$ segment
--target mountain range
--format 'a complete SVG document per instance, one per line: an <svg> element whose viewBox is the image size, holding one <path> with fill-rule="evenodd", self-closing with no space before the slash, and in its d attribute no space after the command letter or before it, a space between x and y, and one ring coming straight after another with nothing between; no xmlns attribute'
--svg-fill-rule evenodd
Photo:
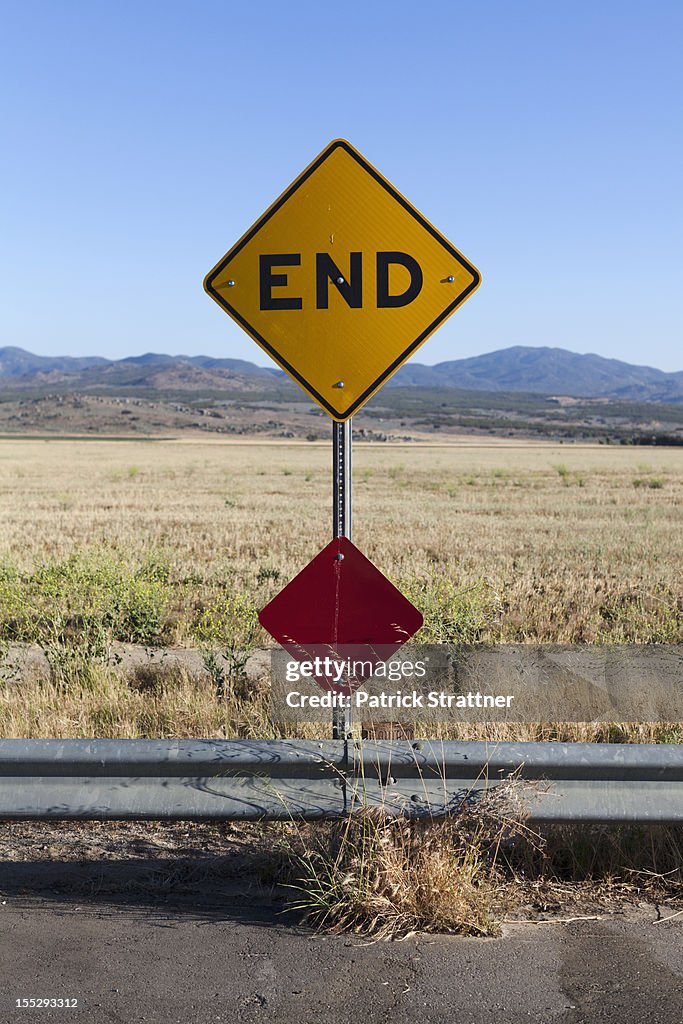
<svg viewBox="0 0 683 1024"><path fill-rule="evenodd" d="M400 369L387 384L394 386L432 388L449 388L493 392L519 392L588 398L595 397L683 404L683 371L671 373L592 354L577 354L561 348L515 346L478 356L442 362L432 366L410 362ZM61 388L140 387L190 390L209 387L248 391L278 389L287 382L285 374L275 366L264 367L239 359L149 353L120 360L109 360L103 357L38 356L17 347L0 347L0 386L11 389L35 386L57 386Z"/></svg>

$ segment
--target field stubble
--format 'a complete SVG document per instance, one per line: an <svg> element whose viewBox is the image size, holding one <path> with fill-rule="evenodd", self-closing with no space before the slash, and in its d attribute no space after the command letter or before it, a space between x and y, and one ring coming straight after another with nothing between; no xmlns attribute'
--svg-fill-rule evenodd
<svg viewBox="0 0 683 1024"><path fill-rule="evenodd" d="M215 736L280 734L268 717L266 684L246 683L243 653L269 642L256 620L257 611L320 550L330 537L330 449L324 445L195 442L55 441L0 441L2 524L0 536L0 638L5 642L36 643L45 651L52 670L50 681L26 679L19 688L6 667L0 707L1 735ZM683 632L681 499L683 495L683 454L679 450L500 444L485 446L356 446L354 469L354 541L425 614L425 625L417 639L427 642L679 643ZM199 679L163 670L150 675L114 672L109 657L114 640L153 647L200 646L209 675ZM511 727L518 738L654 738L656 728L554 726ZM457 735L483 735L487 727L461 727Z"/></svg>

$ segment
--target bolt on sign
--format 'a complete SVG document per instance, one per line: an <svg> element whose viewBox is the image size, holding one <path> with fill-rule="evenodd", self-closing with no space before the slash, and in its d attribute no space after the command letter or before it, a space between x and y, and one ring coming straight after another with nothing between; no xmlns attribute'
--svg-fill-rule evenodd
<svg viewBox="0 0 683 1024"><path fill-rule="evenodd" d="M357 411L440 325L470 296L480 283L480 272L348 142L336 139L325 148L206 276L204 287L212 298L335 420L344 421Z"/></svg>

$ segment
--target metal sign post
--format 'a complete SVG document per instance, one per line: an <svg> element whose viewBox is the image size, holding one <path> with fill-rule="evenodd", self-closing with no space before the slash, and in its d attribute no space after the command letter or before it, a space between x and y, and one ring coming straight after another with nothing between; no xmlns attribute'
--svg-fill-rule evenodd
<svg viewBox="0 0 683 1024"><path fill-rule="evenodd" d="M332 427L333 431L333 538L345 537L352 541L352 418L344 422L333 421Z"/></svg>
<svg viewBox="0 0 683 1024"><path fill-rule="evenodd" d="M352 417L344 422L333 421L332 427L333 481L333 538L343 537L352 540ZM333 709L332 729L333 739L347 739L351 733L351 712L344 709Z"/></svg>

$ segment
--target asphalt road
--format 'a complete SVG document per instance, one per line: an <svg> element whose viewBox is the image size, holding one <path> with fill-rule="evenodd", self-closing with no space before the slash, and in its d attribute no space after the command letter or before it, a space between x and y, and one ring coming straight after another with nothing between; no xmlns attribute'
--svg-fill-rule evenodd
<svg viewBox="0 0 683 1024"><path fill-rule="evenodd" d="M135 892L76 897L58 892L25 892L17 878L0 899L0 1021L155 1022L166 1024L244 1024L275 1021L281 1024L370 1024L395 1020L404 1024L519 1024L559 1022L566 1024L681 1024L683 1020L683 916L657 924L655 908L632 910L598 920L508 925L502 939L474 939L423 936L402 942L369 943L358 938L317 936L279 914L256 894L222 887L177 899L150 898ZM14 1000L39 997L78 999L78 1009L18 1009Z"/></svg>

